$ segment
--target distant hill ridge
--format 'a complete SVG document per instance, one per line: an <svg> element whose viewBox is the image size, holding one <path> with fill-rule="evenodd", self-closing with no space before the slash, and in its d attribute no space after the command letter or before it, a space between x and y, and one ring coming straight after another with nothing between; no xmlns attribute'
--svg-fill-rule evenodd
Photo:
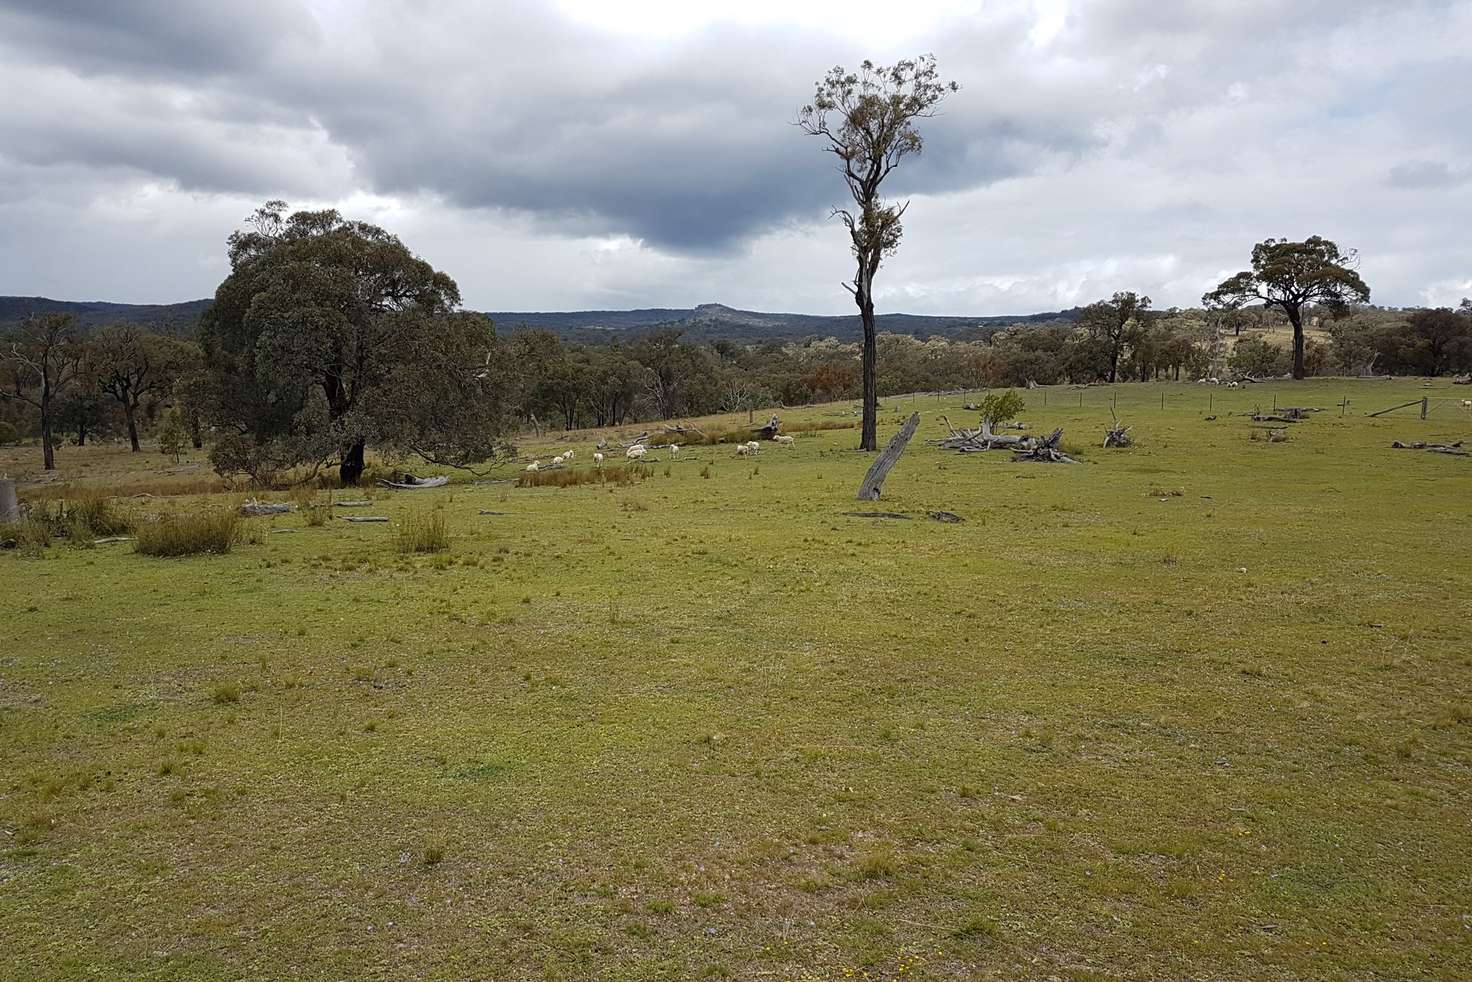
<svg viewBox="0 0 1472 982"><path fill-rule="evenodd" d="M550 312L487 312L502 332L522 326L549 329L570 340L598 342L655 328L680 327L691 340L792 340L808 337L858 338L861 332L858 314L833 316L748 311L708 302L692 308L654 308ZM171 304L127 304L98 301L64 301L41 297L0 296L0 326L13 324L33 314L71 313L87 329L118 322L149 324L177 333L190 332L213 301L204 299ZM940 316L891 313L877 315L879 330L916 336L983 337L1008 324L1075 321L1080 310L1076 309L1019 316Z"/></svg>

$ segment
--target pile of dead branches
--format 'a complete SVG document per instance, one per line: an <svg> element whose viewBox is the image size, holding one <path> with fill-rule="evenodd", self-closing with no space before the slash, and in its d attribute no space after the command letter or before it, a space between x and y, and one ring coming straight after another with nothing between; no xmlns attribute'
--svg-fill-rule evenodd
<svg viewBox="0 0 1472 982"><path fill-rule="evenodd" d="M999 434L993 431L991 421L985 418L980 420L980 428L975 430L957 429L951 424L946 416L942 415L939 419L946 425L949 435L941 440L927 441L932 445L945 449L966 453L1000 449L1018 450L1029 448L1037 438L1026 435Z"/></svg>
<svg viewBox="0 0 1472 982"><path fill-rule="evenodd" d="M1061 451L1059 446L1063 432L1061 426L1045 439L1039 440L1032 438L1032 445L1024 449L1014 450L1013 461L1072 463L1077 463L1077 461Z"/></svg>
<svg viewBox="0 0 1472 982"><path fill-rule="evenodd" d="M1108 429L1103 444L1104 448L1118 447L1122 448L1131 446L1133 441L1129 434L1129 426L1117 422Z"/></svg>

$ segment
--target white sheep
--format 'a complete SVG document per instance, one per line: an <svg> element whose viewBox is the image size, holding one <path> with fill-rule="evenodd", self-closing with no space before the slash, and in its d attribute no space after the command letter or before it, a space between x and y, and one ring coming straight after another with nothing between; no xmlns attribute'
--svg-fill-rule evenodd
<svg viewBox="0 0 1472 982"><path fill-rule="evenodd" d="M643 458L647 452L647 447L643 445L635 445L629 447L626 451L626 458L635 460Z"/></svg>
<svg viewBox="0 0 1472 982"><path fill-rule="evenodd" d="M1227 388L1239 388L1241 384L1237 381L1233 380L1226 383Z"/></svg>
<svg viewBox="0 0 1472 982"><path fill-rule="evenodd" d="M536 473L540 468L540 461L534 460L526 466L525 471L531 473Z"/></svg>
<svg viewBox="0 0 1472 982"><path fill-rule="evenodd" d="M747 442L746 446L748 447L751 452L757 452L761 449L759 441L752 440Z"/></svg>
<svg viewBox="0 0 1472 982"><path fill-rule="evenodd" d="M562 465L565 461L564 455L559 454L552 459L551 464L555 466Z"/></svg>
<svg viewBox="0 0 1472 982"><path fill-rule="evenodd" d="M754 452L751 448L749 444L744 443L736 445L735 450L736 456L743 457L748 455Z"/></svg>
<svg viewBox="0 0 1472 982"><path fill-rule="evenodd" d="M779 435L781 434L773 436L773 441L780 444L789 446L795 444L795 437L788 435Z"/></svg>
<svg viewBox="0 0 1472 982"><path fill-rule="evenodd" d="M569 448L563 455L566 460L571 460L575 458L575 450Z"/></svg>
<svg viewBox="0 0 1472 982"><path fill-rule="evenodd" d="M1462 407L1467 408L1472 408L1472 399L1465 399L1461 401Z"/></svg>
<svg viewBox="0 0 1472 982"><path fill-rule="evenodd" d="M604 460L604 454L600 452L595 452L593 455L593 460L596 468L600 468Z"/></svg>
<svg viewBox="0 0 1472 982"><path fill-rule="evenodd" d="M670 457L673 457L677 455L680 449L678 444L671 443L668 448Z"/></svg>

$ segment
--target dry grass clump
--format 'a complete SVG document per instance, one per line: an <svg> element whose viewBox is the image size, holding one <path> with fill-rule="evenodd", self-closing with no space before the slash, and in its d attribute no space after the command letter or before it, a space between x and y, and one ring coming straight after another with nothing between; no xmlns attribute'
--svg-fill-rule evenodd
<svg viewBox="0 0 1472 982"><path fill-rule="evenodd" d="M163 557L173 557L206 553L213 554L227 554L240 537L241 529L239 516L233 508L170 514L153 521L140 524L137 528L135 550L142 554Z"/></svg>
<svg viewBox="0 0 1472 982"><path fill-rule="evenodd" d="M449 550L449 535L446 521L442 513L434 511L408 515L399 527L395 542L397 551L401 553L431 553Z"/></svg>
<svg viewBox="0 0 1472 982"><path fill-rule="evenodd" d="M783 424L782 431L787 434L810 432L854 429L858 427L858 422L854 420L818 420L814 421L802 421Z"/></svg>
<svg viewBox="0 0 1472 982"><path fill-rule="evenodd" d="M132 530L133 524L129 518L117 510L108 494L99 490L90 489L79 491L60 502L60 516L69 527L85 531L95 536L110 536L124 534Z"/></svg>
<svg viewBox="0 0 1472 982"><path fill-rule="evenodd" d="M631 463L621 466L608 466L601 468L561 468L521 473L517 480L517 487L568 487L586 484L611 484L621 486L629 486L653 476L653 467Z"/></svg>

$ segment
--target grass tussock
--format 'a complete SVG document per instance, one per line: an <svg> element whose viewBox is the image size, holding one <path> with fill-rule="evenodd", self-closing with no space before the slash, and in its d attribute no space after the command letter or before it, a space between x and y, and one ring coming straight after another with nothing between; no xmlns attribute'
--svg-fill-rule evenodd
<svg viewBox="0 0 1472 982"><path fill-rule="evenodd" d="M654 474L653 467L637 464L628 464L620 466L606 466L602 468L561 468L531 472L523 471L517 481L517 487L557 487L562 488L590 484L629 486L647 479Z"/></svg>
<svg viewBox="0 0 1472 982"><path fill-rule="evenodd" d="M18 523L0 523L0 549L14 549L27 558L39 558L45 549L51 546L53 539L51 528L46 522L31 518Z"/></svg>
<svg viewBox="0 0 1472 982"><path fill-rule="evenodd" d="M59 516L65 520L68 526L99 537L125 534L132 531L133 523L130 518L118 510L111 497L102 491L89 489L80 491L61 502Z"/></svg>
<svg viewBox="0 0 1472 982"><path fill-rule="evenodd" d="M164 516L155 521L140 524L136 531L136 551L142 554L161 557L173 557L200 554L227 554L240 538L241 529L240 518L233 508L181 513Z"/></svg>
<svg viewBox="0 0 1472 982"><path fill-rule="evenodd" d="M395 541L397 551L404 554L441 552L449 549L449 534L447 524L443 514L431 511L407 516L398 528Z"/></svg>

